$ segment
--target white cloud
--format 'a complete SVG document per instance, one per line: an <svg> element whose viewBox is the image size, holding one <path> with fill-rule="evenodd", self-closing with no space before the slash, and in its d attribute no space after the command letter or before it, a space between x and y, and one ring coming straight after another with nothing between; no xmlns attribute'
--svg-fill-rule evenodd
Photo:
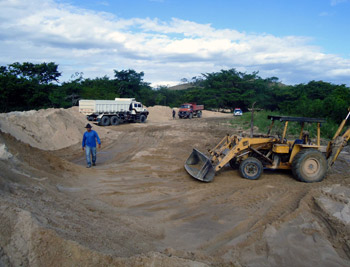
<svg viewBox="0 0 350 267"><path fill-rule="evenodd" d="M322 12L318 15L321 17L325 17L334 16L335 13L333 11L332 13L328 12Z"/></svg>
<svg viewBox="0 0 350 267"><path fill-rule="evenodd" d="M331 0L331 6L334 6L345 2L349 2L349 0Z"/></svg>
<svg viewBox="0 0 350 267"><path fill-rule="evenodd" d="M67 80L74 72L84 72L84 77L94 78L106 75L113 76L113 70L132 69L145 72L145 81L155 83L169 84L204 73L218 71L224 69L235 68L240 71L260 71L260 75L264 77L278 76L285 83L299 83L317 79L328 80L337 83L346 83L350 69L350 60L343 59L335 55L329 55L322 53L320 48L309 45L311 39L303 37L293 36L279 37L267 34L249 34L230 29L216 29L209 24L203 24L173 18L167 22L149 18L122 19L106 13L100 13L67 5L58 4L51 0L36 0L28 1L10 0L0 2L0 52L0 65L6 65L18 61L42 62L53 61L59 65L59 70L63 72L63 78Z"/></svg>

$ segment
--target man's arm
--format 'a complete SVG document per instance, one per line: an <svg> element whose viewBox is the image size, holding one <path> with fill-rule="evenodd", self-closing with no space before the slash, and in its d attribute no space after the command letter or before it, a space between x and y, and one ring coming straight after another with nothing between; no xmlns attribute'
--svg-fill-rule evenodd
<svg viewBox="0 0 350 267"><path fill-rule="evenodd" d="M82 143L82 149L83 151L85 147L86 137L86 136L84 132Z"/></svg>
<svg viewBox="0 0 350 267"><path fill-rule="evenodd" d="M97 132L95 132L96 139L98 143L98 147L101 148L101 142Z"/></svg>

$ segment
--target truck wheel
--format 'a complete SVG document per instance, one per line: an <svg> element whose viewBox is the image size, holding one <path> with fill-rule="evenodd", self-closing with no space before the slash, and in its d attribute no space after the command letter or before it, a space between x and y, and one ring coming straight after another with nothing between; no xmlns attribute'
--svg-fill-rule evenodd
<svg viewBox="0 0 350 267"><path fill-rule="evenodd" d="M139 121L141 123L145 123L147 118L145 115L141 115Z"/></svg>
<svg viewBox="0 0 350 267"><path fill-rule="evenodd" d="M201 118L202 114L201 112L198 112L197 115L198 118Z"/></svg>
<svg viewBox="0 0 350 267"><path fill-rule="evenodd" d="M257 159L253 157L248 157L248 158L242 161L239 167L239 170L242 177L245 178L252 180L258 179L261 175L263 171L263 166L261 162Z"/></svg>
<svg viewBox="0 0 350 267"><path fill-rule="evenodd" d="M110 120L111 125L119 125L119 118L116 116L112 116Z"/></svg>
<svg viewBox="0 0 350 267"><path fill-rule="evenodd" d="M314 182L318 182L322 181L325 177L327 170L327 162L325 156L319 151L315 149L304 149L297 154L294 158L292 162L292 171L295 178L300 181L308 183Z"/></svg>
<svg viewBox="0 0 350 267"><path fill-rule="evenodd" d="M110 125L110 118L107 116L103 116L101 119L101 124L102 126L106 126Z"/></svg>
<svg viewBox="0 0 350 267"><path fill-rule="evenodd" d="M87 117L88 121L94 121L94 117L93 116L89 116Z"/></svg>

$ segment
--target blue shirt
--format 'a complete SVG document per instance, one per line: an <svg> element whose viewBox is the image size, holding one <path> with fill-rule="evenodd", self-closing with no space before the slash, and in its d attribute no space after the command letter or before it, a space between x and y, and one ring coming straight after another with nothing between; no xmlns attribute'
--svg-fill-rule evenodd
<svg viewBox="0 0 350 267"><path fill-rule="evenodd" d="M82 147L85 147L85 145L91 147L96 147L96 139L99 145L101 142L98 135L96 131L92 130L89 132L86 131L83 136L82 145Z"/></svg>

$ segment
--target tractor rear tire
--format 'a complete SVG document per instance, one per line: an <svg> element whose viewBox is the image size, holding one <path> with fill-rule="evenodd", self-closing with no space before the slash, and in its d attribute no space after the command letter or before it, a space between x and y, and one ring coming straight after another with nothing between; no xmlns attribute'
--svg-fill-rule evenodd
<svg viewBox="0 0 350 267"><path fill-rule="evenodd" d="M294 158L292 162L292 171L295 178L299 181L309 183L322 181L325 177L327 172L328 164L327 166L327 161L324 155L319 151L315 149L304 149L299 152Z"/></svg>
<svg viewBox="0 0 350 267"><path fill-rule="evenodd" d="M242 161L239 167L239 170L242 177L247 179L254 180L258 179L261 175L263 171L263 166L261 162L261 161L256 158L252 157L248 157L248 158Z"/></svg>

